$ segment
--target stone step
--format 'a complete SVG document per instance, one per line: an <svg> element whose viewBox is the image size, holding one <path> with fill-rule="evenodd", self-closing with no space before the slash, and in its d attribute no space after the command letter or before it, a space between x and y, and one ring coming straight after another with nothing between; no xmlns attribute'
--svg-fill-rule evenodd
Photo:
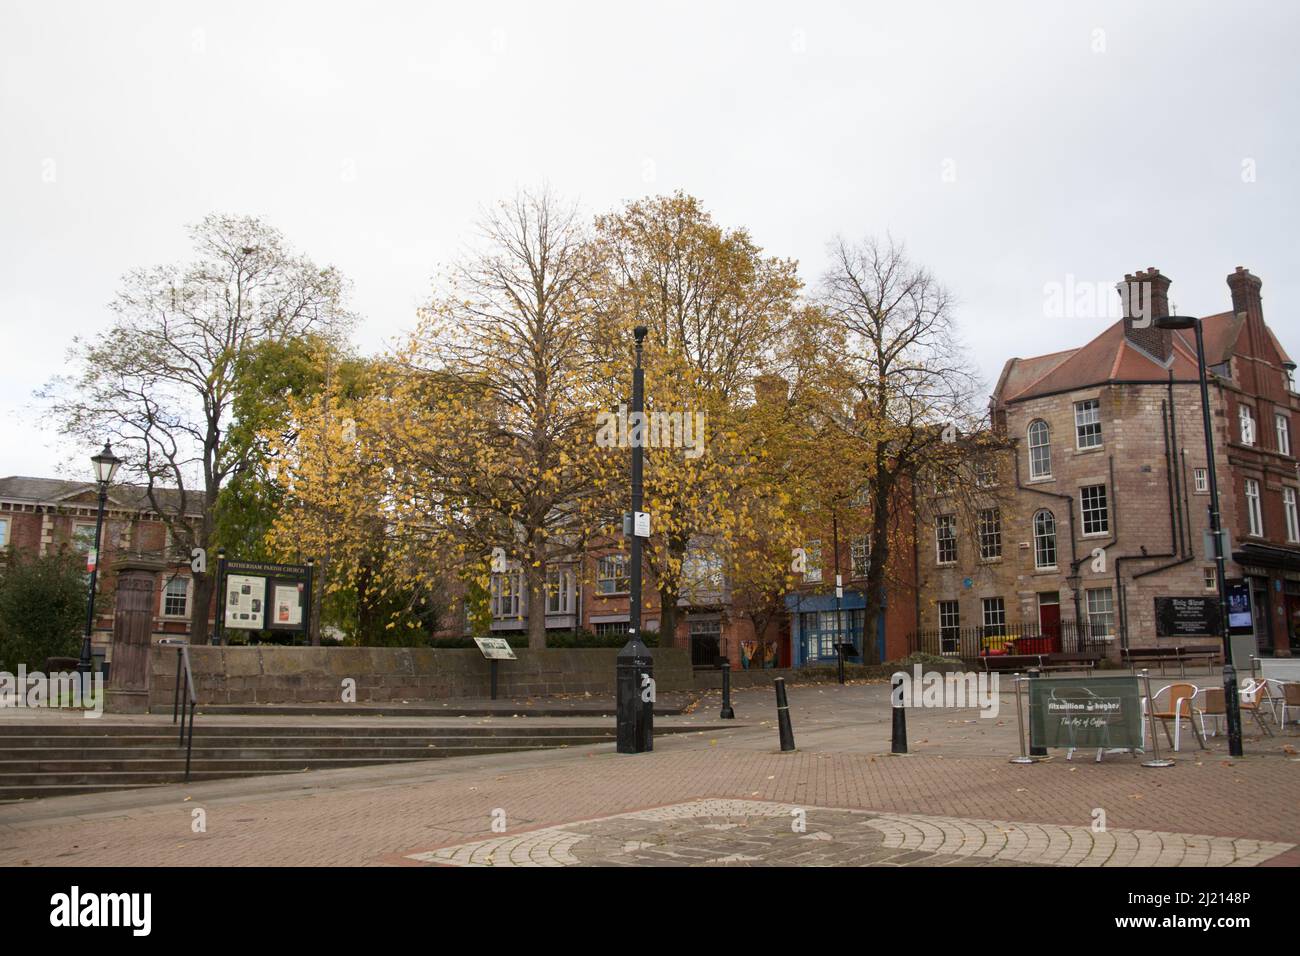
<svg viewBox="0 0 1300 956"><path fill-rule="evenodd" d="M364 724L353 725L325 723L256 725L248 724L225 724L205 722L201 715L195 723L194 736L279 736L289 734L296 736L428 736L451 735L506 736L524 734L531 736L612 735L615 731L614 722L534 725L524 719L494 725L462 724L435 726ZM83 737L178 736L180 725L149 723L103 723L99 721L19 724L4 720L0 725L0 744L11 738L44 737ZM656 734L683 732L703 728L685 727L656 727Z"/></svg>
<svg viewBox="0 0 1300 956"><path fill-rule="evenodd" d="M315 755L342 757L420 757L445 753L458 754L471 749L488 753L517 749L557 748L614 742L614 737L531 738L525 737L503 738L449 737L430 741L424 739L378 738L369 743L361 739L324 739L320 744L287 738L273 743L262 740L222 739L219 746L196 742L192 752L193 759L232 757L252 759L266 757L298 759ZM163 759L186 753L173 739L155 745L120 747L62 745L46 747L0 747L0 761L57 759L64 760L110 760L119 762L140 759Z"/></svg>
<svg viewBox="0 0 1300 956"><path fill-rule="evenodd" d="M196 730L192 746L224 747L231 746L262 747L291 746L307 747L346 746L370 747L430 745L445 741L480 741L486 744L507 741L526 741L558 745L579 740L590 742L616 739L613 733L589 732L537 735L518 729L513 732L488 735L458 733L453 727L444 733L434 734L336 735L298 734L296 728L286 728L284 733L276 735L212 735ZM100 736L0 736L0 751L75 747L107 750L143 747L183 747L187 744L175 734L160 735Z"/></svg>

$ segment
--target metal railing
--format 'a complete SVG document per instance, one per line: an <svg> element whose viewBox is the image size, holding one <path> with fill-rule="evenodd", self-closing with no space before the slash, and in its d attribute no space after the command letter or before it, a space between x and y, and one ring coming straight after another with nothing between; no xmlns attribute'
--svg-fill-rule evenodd
<svg viewBox="0 0 1300 956"><path fill-rule="evenodd" d="M1114 642L1113 636L1094 628L1088 623L1066 619L1045 628L1038 623L1007 624L989 627L981 626L929 629L911 633L908 638L909 651L972 660L991 655L1105 652Z"/></svg>
<svg viewBox="0 0 1300 956"><path fill-rule="evenodd" d="M186 747L185 782L190 782L194 717L197 702L189 653L188 642L165 639L158 643L174 645L177 651L177 663L173 710L173 723L176 724L179 716L179 727L178 746ZM181 699L182 677L184 681L185 701ZM188 709L188 734L187 731L187 707Z"/></svg>

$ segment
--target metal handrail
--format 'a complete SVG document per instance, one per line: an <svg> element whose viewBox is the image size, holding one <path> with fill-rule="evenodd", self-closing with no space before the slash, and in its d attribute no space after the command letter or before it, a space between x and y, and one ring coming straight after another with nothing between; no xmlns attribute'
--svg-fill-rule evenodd
<svg viewBox="0 0 1300 956"><path fill-rule="evenodd" d="M185 782L190 782L194 718L197 701L189 653L188 642L165 639L159 643L175 644L178 656L173 708L173 723L175 724L179 715L180 724L178 740L178 746L184 745L186 749ZM183 703L180 696L183 673L186 699ZM187 731L186 709L188 705L188 736Z"/></svg>

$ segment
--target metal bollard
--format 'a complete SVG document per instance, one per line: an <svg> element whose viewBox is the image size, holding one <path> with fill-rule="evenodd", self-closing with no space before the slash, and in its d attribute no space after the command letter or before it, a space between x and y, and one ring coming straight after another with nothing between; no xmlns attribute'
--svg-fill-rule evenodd
<svg viewBox="0 0 1300 956"><path fill-rule="evenodd" d="M1047 748L1039 744L1035 743L1033 731L1033 698L1031 692L1030 701L1029 740L1030 741L1029 754L1032 757L1047 757ZM1028 673L1028 679L1037 679L1041 677L1041 671L1037 668L1029 668Z"/></svg>
<svg viewBox="0 0 1300 956"><path fill-rule="evenodd" d="M900 673L898 685L891 685L891 703L892 727L891 754L908 754L905 708L899 702L902 696L898 691L902 683L908 678Z"/></svg>
<svg viewBox="0 0 1300 956"><path fill-rule="evenodd" d="M1032 764L1038 762L1026 754L1025 735L1022 696L1022 685L1024 678L1017 672L1013 677L1013 685L1015 692L1017 715L1017 724L1020 748L1020 755L1012 758L1010 762L1018 764Z"/></svg>
<svg viewBox="0 0 1300 956"><path fill-rule="evenodd" d="M774 680L776 692L780 741L780 748L782 752L794 751L795 747L792 730L784 678L779 677Z"/></svg>
<svg viewBox="0 0 1300 956"><path fill-rule="evenodd" d="M731 667L729 660L725 660L722 665L722 703L720 715L720 719L734 719L735 715L731 704L731 700L730 696L731 692L730 675Z"/></svg>

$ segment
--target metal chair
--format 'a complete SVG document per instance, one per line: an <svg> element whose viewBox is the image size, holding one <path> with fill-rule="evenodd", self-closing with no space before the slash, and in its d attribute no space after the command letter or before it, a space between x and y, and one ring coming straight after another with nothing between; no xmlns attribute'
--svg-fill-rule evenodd
<svg viewBox="0 0 1300 956"><path fill-rule="evenodd" d="M1269 692L1268 679L1247 679L1243 684L1240 691L1239 707L1242 713L1249 713L1253 716L1264 735L1272 736L1272 731L1268 728L1263 719L1263 715L1271 705L1271 696Z"/></svg>
<svg viewBox="0 0 1300 956"><path fill-rule="evenodd" d="M1180 737L1181 723L1184 719L1189 723L1201 749L1207 749L1201 731L1197 726L1193 701L1200 692L1194 684L1183 682L1176 682L1162 688L1153 695L1153 716L1161 721L1161 725L1175 752L1180 751ZM1162 708L1159 702L1162 695L1167 693L1166 701L1173 705ZM1174 733L1171 739L1168 724L1171 719L1174 723Z"/></svg>

